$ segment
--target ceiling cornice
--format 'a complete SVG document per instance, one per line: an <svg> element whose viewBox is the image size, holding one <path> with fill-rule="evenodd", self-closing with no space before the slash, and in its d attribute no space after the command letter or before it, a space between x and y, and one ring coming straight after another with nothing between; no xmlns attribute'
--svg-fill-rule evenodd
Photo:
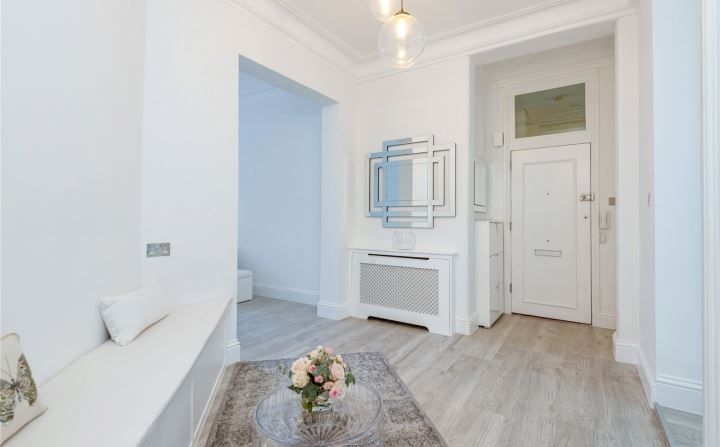
<svg viewBox="0 0 720 447"><path fill-rule="evenodd" d="M548 0L543 3L489 19L484 20L447 32L432 36L419 63L410 70L543 36L585 26L611 21L623 16L634 13L636 0ZM359 82L404 72L389 67L376 55L361 55L312 19L300 11L287 0L223 0L248 13L256 19L276 29L342 73Z"/></svg>
<svg viewBox="0 0 720 447"><path fill-rule="evenodd" d="M586 0L587 1L566 2L544 10L540 10L488 25L428 44L423 55L417 64L410 68L402 71L391 68L378 59L359 64L355 72L356 77L360 82L409 71L460 57L468 56L538 38L603 23L613 22L619 18L635 12L634 0L604 0L600 1ZM588 39L596 38L601 36L588 36Z"/></svg>
<svg viewBox="0 0 720 447"><path fill-rule="evenodd" d="M355 79L354 72L356 61L337 46L286 8L275 1L261 0L223 0L228 4L244 12L256 20L279 31L329 65L343 74Z"/></svg>
<svg viewBox="0 0 720 447"><path fill-rule="evenodd" d="M356 62L360 62L368 56L358 52L345 42L302 11L291 2L287 0L274 0L280 5L285 8L298 19L314 30L318 34L337 47Z"/></svg>

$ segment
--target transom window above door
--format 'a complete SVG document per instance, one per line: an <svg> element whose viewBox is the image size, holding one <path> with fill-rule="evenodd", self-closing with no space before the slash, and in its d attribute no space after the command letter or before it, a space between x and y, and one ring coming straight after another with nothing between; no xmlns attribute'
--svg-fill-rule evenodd
<svg viewBox="0 0 720 447"><path fill-rule="evenodd" d="M587 130L586 108L586 83L580 83L561 87L521 94L515 96L515 139Z"/></svg>

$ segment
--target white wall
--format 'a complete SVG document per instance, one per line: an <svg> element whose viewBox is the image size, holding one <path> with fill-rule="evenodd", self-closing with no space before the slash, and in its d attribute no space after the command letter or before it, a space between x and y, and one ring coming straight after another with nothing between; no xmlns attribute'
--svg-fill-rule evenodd
<svg viewBox="0 0 720 447"><path fill-rule="evenodd" d="M240 100L240 126L238 258L238 267L253 271L256 294L266 296L316 303L319 297L320 277L320 173L322 126L322 114L320 106L292 95L282 100L245 107L242 94Z"/></svg>
<svg viewBox="0 0 720 447"><path fill-rule="evenodd" d="M636 16L627 16L617 21L615 38L616 50L616 98L617 104L616 129L617 159L616 157L617 209L616 223L617 231L616 247L618 251L617 268L617 306L618 312L614 342L614 355L616 360L634 364L638 362L639 323L640 266L639 262L640 239L647 230L641 231L639 220L639 140L638 132L639 120L642 116L639 112L638 33ZM643 316L652 310L644 305Z"/></svg>
<svg viewBox="0 0 720 447"><path fill-rule="evenodd" d="M144 1L136 0L119 2L7 0L2 3L2 305L2 333L18 331L38 382L42 383L74 359L102 343L107 337L99 312L98 298L138 287L140 279L140 261L143 251L140 235L140 177L144 19Z"/></svg>
<svg viewBox="0 0 720 447"><path fill-rule="evenodd" d="M618 21L618 62L618 98L622 101L618 123L625 122L624 134L618 136L620 155L626 162L620 181L625 181L630 195L619 198L627 209L626 219L637 223L637 237L619 239L618 244L636 244L637 259L623 259L623 265L618 265L618 275L629 280L618 298L625 324L618 327L617 339L637 345L637 358L619 358L637 364L649 401L695 413L702 414L702 289L701 267L702 251L701 228L701 104L699 5L697 1L663 1L640 0L636 14ZM638 100L637 112L632 102ZM616 339L616 359L619 352Z"/></svg>
<svg viewBox="0 0 720 447"><path fill-rule="evenodd" d="M651 5L649 1L638 2L637 17L628 17L624 19L628 26L634 28L635 43L627 42L628 63L634 65L636 79L628 87L636 90L635 97L638 102L637 115L637 129L636 140L627 149L637 147L637 212L639 231L637 238L638 260L637 302L638 336L638 366L643 384L651 402L654 402L656 361L655 336L656 326L655 293L654 212L652 200L654 193L653 166L653 59L651 15Z"/></svg>
<svg viewBox="0 0 720 447"><path fill-rule="evenodd" d="M470 320L476 312L475 303L469 292L470 244L469 236L472 217L470 213L470 181L472 150L469 146L470 136L470 101L475 98L471 95L469 58L459 58L414 70L360 83L357 92L357 116L355 134L355 194L358 199L353 210L354 228L352 245L356 247L379 248L391 248L393 229L383 228L380 218L366 217L362 201L364 184L363 168L367 153L379 151L383 141L406 137L434 134L436 143L456 143L456 218L435 218L435 228L413 230L417 240L416 250L437 248L457 251L455 277L456 319Z"/></svg>
<svg viewBox="0 0 720 447"><path fill-rule="evenodd" d="M701 152L702 142L701 45L699 0L672 0L652 3L653 84L654 178L655 200L654 232L657 388L656 402L700 414L703 406L702 389L702 216Z"/></svg>
<svg viewBox="0 0 720 447"><path fill-rule="evenodd" d="M344 287L347 267L346 242L351 197L347 180L351 171L349 154L353 145L353 81L271 24L224 0L149 0L147 10L144 119L142 241L170 241L173 245L172 257L143 260L144 279L156 278L167 284L179 303L187 303L217 296L235 296L237 256L238 200L238 85L239 57L244 56L339 103L323 108L323 133L321 214L323 241L321 247L321 301L336 306L348 301Z"/></svg>
<svg viewBox="0 0 720 447"><path fill-rule="evenodd" d="M593 150L599 151L598 162L599 188L596 192L596 205L598 212L610 211L612 217L611 228L605 232L607 241L599 244L598 266L599 278L598 303L593 308L595 324L605 327L614 328L616 323L616 250L615 241L617 228L615 207L609 205L608 198L616 195L615 102L614 96L615 84L613 63L614 49L612 36L558 48L489 64L482 67L484 77L490 84L490 97L487 112L490 119L478 114L476 125L487 125L489 129L484 142L489 166L490 195L489 200L489 215L495 219L506 220L506 187L507 165L505 147L493 147L492 137L494 132L505 132L506 140L513 130L506 128L505 91L504 86L509 82L535 82L536 78L565 67L566 72L584 64L597 63L598 87L600 94L598 100L598 128L594 130ZM478 88L483 88L480 81Z"/></svg>

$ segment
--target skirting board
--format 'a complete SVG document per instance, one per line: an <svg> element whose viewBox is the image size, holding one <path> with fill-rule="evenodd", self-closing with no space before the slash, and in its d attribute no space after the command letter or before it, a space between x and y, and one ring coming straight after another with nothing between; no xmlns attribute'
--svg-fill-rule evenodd
<svg viewBox="0 0 720 447"><path fill-rule="evenodd" d="M311 305L317 305L319 300L319 292L293 288L271 284L256 282L253 286L253 295L277 299Z"/></svg>
<svg viewBox="0 0 720 447"><path fill-rule="evenodd" d="M609 329L613 330L616 329L616 319L615 315L603 313L601 313L593 320L593 326L603 328Z"/></svg>
<svg viewBox="0 0 720 447"><path fill-rule="evenodd" d="M221 387L227 366L232 363L227 362L228 358L226 353L226 361L217 377L207 401L203 409L203 411L193 434L191 446L195 446L198 438L211 412L213 404L217 396L217 393ZM239 342L238 344L238 353L239 351Z"/></svg>
<svg viewBox="0 0 720 447"><path fill-rule="evenodd" d="M615 361L624 363L635 364L647 399L651 407L656 403L671 408L702 416L704 403L703 388L702 383L692 380L655 373L649 366L643 354L636 343L619 340L613 335L613 341Z"/></svg>
<svg viewBox="0 0 720 447"><path fill-rule="evenodd" d="M646 396L646 398L651 408L653 408L656 400L656 385L655 372L650 367L641 349L638 348L637 353L637 368L641 383Z"/></svg>
<svg viewBox="0 0 720 447"><path fill-rule="evenodd" d="M323 301L319 301L317 305L317 316L323 318L335 320L340 320L346 318L350 316L350 303L346 303L340 304Z"/></svg>
<svg viewBox="0 0 720 447"><path fill-rule="evenodd" d="M471 335L479 329L479 315L480 314L476 313L468 319L460 318L455 318L455 323L454 332L458 334L467 335Z"/></svg>
<svg viewBox="0 0 720 447"><path fill-rule="evenodd" d="M622 363L626 363L636 365L638 361L637 357L638 345L636 342L627 341L617 338L617 331L613 335L613 352L615 361Z"/></svg>
<svg viewBox="0 0 720 447"><path fill-rule="evenodd" d="M703 386L701 382L686 379L662 374L658 374L656 378L655 395L655 401L659 404L663 406L697 415L702 415L704 411L704 405Z"/></svg>
<svg viewBox="0 0 720 447"><path fill-rule="evenodd" d="M240 361L240 343L238 339L234 339L226 341L225 354L225 365L227 366L236 363Z"/></svg>

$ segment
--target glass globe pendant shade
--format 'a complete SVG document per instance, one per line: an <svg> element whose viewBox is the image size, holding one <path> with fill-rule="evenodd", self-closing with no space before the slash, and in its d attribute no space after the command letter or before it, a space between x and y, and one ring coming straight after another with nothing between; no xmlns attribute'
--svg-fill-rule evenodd
<svg viewBox="0 0 720 447"><path fill-rule="evenodd" d="M371 12L375 19L381 22L384 22L391 18L401 7L400 0L371 0Z"/></svg>
<svg viewBox="0 0 720 447"><path fill-rule="evenodd" d="M378 49L380 54L387 63L395 68L406 68L412 66L423 52L425 45L425 33L423 28L419 21L409 14L401 10L385 22L378 37Z"/></svg>

